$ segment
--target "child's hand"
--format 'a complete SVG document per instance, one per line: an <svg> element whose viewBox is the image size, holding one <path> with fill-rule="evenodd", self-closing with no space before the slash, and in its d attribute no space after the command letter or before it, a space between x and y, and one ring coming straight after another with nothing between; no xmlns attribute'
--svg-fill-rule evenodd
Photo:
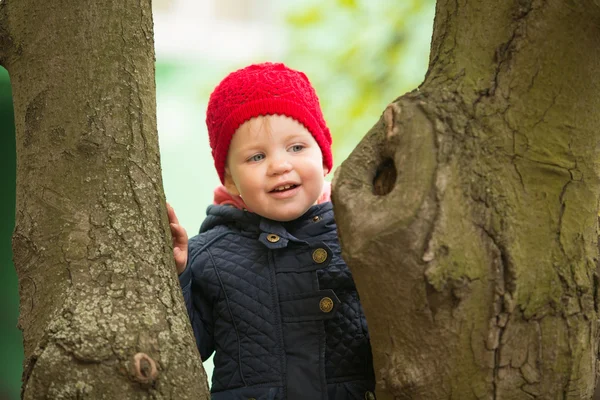
<svg viewBox="0 0 600 400"><path fill-rule="evenodd" d="M174 210L167 202L167 209L170 228L172 236L172 241L174 257L178 274L180 274L185 270L188 256L188 237L184 228L180 225Z"/></svg>

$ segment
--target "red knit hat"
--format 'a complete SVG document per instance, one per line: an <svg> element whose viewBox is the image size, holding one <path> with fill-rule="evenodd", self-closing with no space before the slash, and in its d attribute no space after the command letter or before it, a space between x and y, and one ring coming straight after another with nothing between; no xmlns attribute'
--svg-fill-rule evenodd
<svg viewBox="0 0 600 400"><path fill-rule="evenodd" d="M251 65L233 72L224 78L216 87L210 97L207 112L206 123L216 169L222 183L224 182L226 159L232 136L240 125L254 117L264 115L283 115L293 118L304 126L313 136L320 147L323 157L324 166L331 172L333 162L331 150L332 139L321 111L317 95L304 73L291 69L280 63L263 63Z"/></svg>

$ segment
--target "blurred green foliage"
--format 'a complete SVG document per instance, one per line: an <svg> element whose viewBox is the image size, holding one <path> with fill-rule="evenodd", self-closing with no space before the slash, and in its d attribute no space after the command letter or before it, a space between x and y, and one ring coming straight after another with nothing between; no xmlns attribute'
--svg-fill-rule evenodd
<svg viewBox="0 0 600 400"><path fill-rule="evenodd" d="M0 175L1 179L0 202L0 252L0 352L2 358L0 365L0 399L17 399L19 395L23 355L23 350L21 334L17 328L18 310L18 286L16 274L12 261L11 237L14 226L15 214L15 145L14 122L11 89L8 74L5 69L0 68Z"/></svg>
<svg viewBox="0 0 600 400"><path fill-rule="evenodd" d="M366 133L376 122L387 105L396 98L415 88L422 82L427 68L436 0L406 0L399 2L368 0L341 0L325 2L317 0L288 0L286 23L289 36L289 52L285 57L285 62L290 66L305 72L317 90L325 116L334 139L334 151L336 166L342 162Z"/></svg>

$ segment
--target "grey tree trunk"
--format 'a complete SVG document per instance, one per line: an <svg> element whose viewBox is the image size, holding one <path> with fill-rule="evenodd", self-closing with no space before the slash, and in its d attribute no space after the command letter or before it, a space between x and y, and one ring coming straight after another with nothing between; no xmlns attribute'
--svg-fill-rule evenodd
<svg viewBox="0 0 600 400"><path fill-rule="evenodd" d="M438 0L428 75L419 89L398 98L384 111L383 116L337 172L334 181L334 203L344 255L353 272L370 327L380 399L590 399L594 390L598 348L598 232L600 113L600 4L599 0L572 1L550 0Z"/></svg>
<svg viewBox="0 0 600 400"><path fill-rule="evenodd" d="M0 3L0 63L8 69L13 91L17 140L17 205L13 249L20 288L20 326L23 331L25 354L22 397L26 399L209 399L206 378L196 349L174 269L161 175L155 113L153 26L150 1L115 0L99 2L75 0L5 0Z"/></svg>

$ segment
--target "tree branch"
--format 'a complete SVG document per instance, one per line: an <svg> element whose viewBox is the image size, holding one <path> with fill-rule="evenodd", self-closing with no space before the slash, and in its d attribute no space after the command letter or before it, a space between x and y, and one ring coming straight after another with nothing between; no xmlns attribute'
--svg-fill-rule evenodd
<svg viewBox="0 0 600 400"><path fill-rule="evenodd" d="M12 39L10 35L9 30L7 26L8 19L7 14L7 0L0 0L0 66L5 66L8 56L12 48Z"/></svg>

